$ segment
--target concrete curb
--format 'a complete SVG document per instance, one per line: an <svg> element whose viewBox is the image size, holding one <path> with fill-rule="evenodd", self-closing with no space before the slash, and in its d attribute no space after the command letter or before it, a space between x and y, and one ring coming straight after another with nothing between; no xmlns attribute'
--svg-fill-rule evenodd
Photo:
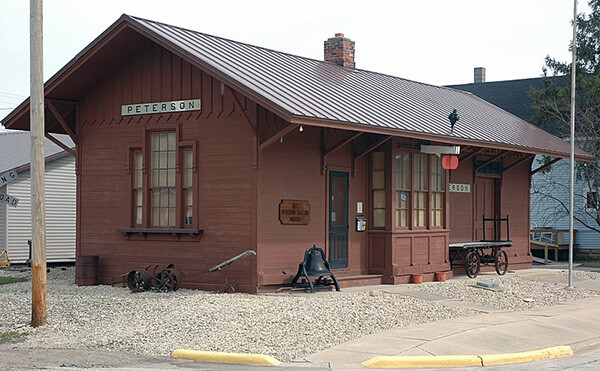
<svg viewBox="0 0 600 371"><path fill-rule="evenodd" d="M537 361L573 355L573 351L570 346L559 346L526 352L484 355L443 356L377 356L362 363L365 367L372 368L413 368L436 367L454 367L487 366L500 365L529 362Z"/></svg>
<svg viewBox="0 0 600 371"><path fill-rule="evenodd" d="M199 362L235 364L262 366L278 366L281 362L272 356L260 354L225 353L223 352L199 351L182 349L176 349L170 354L174 357L188 359Z"/></svg>
<svg viewBox="0 0 600 371"><path fill-rule="evenodd" d="M480 356L483 366L502 365L509 364L530 362L562 357L574 355L573 351L570 346L559 346L548 348L525 352L500 354L486 355Z"/></svg>
<svg viewBox="0 0 600 371"><path fill-rule="evenodd" d="M462 356L378 356L370 359L362 363L365 367L372 368L410 368L453 367L482 366L481 359L475 355L464 355Z"/></svg>

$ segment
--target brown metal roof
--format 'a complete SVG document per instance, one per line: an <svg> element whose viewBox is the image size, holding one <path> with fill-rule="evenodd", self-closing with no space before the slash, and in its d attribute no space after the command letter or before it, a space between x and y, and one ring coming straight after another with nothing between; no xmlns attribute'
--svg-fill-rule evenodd
<svg viewBox="0 0 600 371"><path fill-rule="evenodd" d="M145 19L124 15L102 35L125 22L152 40L202 66L241 92L253 98L292 123L310 123L314 125L341 127L347 129L416 137L457 144L469 144L566 157L570 153L568 143L469 93L445 87L440 87L364 70L347 68L321 61L263 48ZM451 133L448 116L456 107L460 118ZM595 157L577 148L576 158L591 160ZM86 51L100 41L100 36L74 59L73 63ZM49 82L56 82L56 74Z"/></svg>
<svg viewBox="0 0 600 371"><path fill-rule="evenodd" d="M291 116L349 123L372 127L393 129L407 133L431 134L441 138L492 143L559 154L565 156L570 152L568 143L469 93L450 88L440 87L364 70L347 68L321 61L280 52L131 16L132 21L219 72L229 77L272 103ZM448 116L455 107L461 117L451 133ZM591 157L585 152L578 149L577 154L582 157Z"/></svg>

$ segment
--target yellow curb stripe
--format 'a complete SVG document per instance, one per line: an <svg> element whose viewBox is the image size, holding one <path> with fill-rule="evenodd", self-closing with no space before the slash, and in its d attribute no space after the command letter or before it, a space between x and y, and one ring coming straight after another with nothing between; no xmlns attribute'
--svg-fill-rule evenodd
<svg viewBox="0 0 600 371"><path fill-rule="evenodd" d="M484 366L500 365L518 363L531 362L574 355L570 346L558 346L554 347L548 348L525 352L488 355L484 355L480 356Z"/></svg>
<svg viewBox="0 0 600 371"><path fill-rule="evenodd" d="M526 352L484 355L444 356L380 356L372 358L362 363L365 367L372 368L408 368L431 367L457 367L480 366L488 366L530 362L574 355L571 346L558 346Z"/></svg>
<svg viewBox="0 0 600 371"><path fill-rule="evenodd" d="M219 363L252 365L261 366L275 366L282 363L272 356L260 354L225 353L223 352L199 351L182 349L177 349L172 352L173 357L193 360L199 362Z"/></svg>
<svg viewBox="0 0 600 371"><path fill-rule="evenodd" d="M478 366L482 366L481 359L475 355L465 355L461 356L377 356L362 363L365 367L372 368L407 368L430 367L457 367Z"/></svg>

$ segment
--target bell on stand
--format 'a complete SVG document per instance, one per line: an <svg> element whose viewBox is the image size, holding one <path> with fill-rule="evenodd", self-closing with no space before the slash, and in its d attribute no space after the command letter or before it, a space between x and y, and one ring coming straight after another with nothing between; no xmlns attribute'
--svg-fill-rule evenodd
<svg viewBox="0 0 600 371"><path fill-rule="evenodd" d="M324 250L313 245L314 246L305 251L303 262L302 261L299 265L298 271L291 283L291 287L303 287L310 288L311 293L315 292L314 286L310 278L311 277L318 277L314 285L325 286L335 285L336 291L340 291L338 282L330 268L329 264L325 259L325 255ZM302 277L302 281L299 283L297 282Z"/></svg>

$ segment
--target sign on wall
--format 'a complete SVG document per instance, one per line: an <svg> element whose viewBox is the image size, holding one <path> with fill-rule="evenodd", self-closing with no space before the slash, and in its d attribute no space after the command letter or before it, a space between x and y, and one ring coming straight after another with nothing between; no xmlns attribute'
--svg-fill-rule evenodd
<svg viewBox="0 0 600 371"><path fill-rule="evenodd" d="M201 99L169 101L164 102L142 103L138 104L122 105L122 116L150 114L169 113L175 112L196 111L201 110Z"/></svg>
<svg viewBox="0 0 600 371"><path fill-rule="evenodd" d="M20 200L7 194L3 193L0 192L0 203L4 203L8 205L13 207L17 207L18 204Z"/></svg>
<svg viewBox="0 0 600 371"><path fill-rule="evenodd" d="M463 184L453 183L449 183L449 192L464 193L470 193L471 191L471 185L469 184Z"/></svg>
<svg viewBox="0 0 600 371"><path fill-rule="evenodd" d="M279 219L281 224L288 225L307 225L310 220L310 203L306 200L281 200L279 207Z"/></svg>
<svg viewBox="0 0 600 371"><path fill-rule="evenodd" d="M1 187L17 179L18 175L17 171L14 169L0 175L0 187ZM8 205L16 208L19 202L19 199L4 193L0 193L0 203L4 203Z"/></svg>
<svg viewBox="0 0 600 371"><path fill-rule="evenodd" d="M18 176L17 172L13 169L0 175L0 187L5 185L10 182L15 180Z"/></svg>

